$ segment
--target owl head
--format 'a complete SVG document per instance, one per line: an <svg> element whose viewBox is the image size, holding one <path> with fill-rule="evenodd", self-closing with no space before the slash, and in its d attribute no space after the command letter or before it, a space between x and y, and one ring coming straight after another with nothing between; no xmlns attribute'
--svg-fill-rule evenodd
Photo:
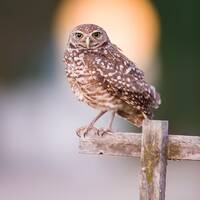
<svg viewBox="0 0 200 200"><path fill-rule="evenodd" d="M74 28L71 32L69 36L68 45L71 48L79 48L94 49L105 45L109 43L107 42L110 42L108 37L105 31L100 27L94 24L83 24Z"/></svg>

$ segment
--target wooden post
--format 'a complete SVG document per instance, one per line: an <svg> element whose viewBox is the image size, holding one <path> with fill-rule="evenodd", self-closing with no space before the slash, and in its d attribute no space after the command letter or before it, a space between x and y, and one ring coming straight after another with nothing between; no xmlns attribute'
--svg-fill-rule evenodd
<svg viewBox="0 0 200 200"><path fill-rule="evenodd" d="M164 200L165 198L166 173L167 159L167 153L168 131L168 121L153 121L147 120L144 121L142 137L141 152L141 157L140 192L140 200Z"/></svg>

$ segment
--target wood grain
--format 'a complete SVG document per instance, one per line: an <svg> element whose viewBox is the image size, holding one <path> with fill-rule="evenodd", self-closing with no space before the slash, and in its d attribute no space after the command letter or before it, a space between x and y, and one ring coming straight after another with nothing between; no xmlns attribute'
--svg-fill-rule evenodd
<svg viewBox="0 0 200 200"><path fill-rule="evenodd" d="M127 156L140 157L141 149L141 139L142 133L128 133L122 132L106 133L102 136L96 135L97 129L93 128L90 132L85 138L81 137L79 140L80 153L95 154L102 154L118 156ZM167 152L168 156L168 160L200 160L200 136L193 136L173 135L169 135L168 142L168 148Z"/></svg>
<svg viewBox="0 0 200 200"><path fill-rule="evenodd" d="M141 154L140 161L141 159L140 176L140 200L164 200L165 198L166 171L167 163L167 153L168 131L168 121L155 121L146 120L143 125L142 142Z"/></svg>

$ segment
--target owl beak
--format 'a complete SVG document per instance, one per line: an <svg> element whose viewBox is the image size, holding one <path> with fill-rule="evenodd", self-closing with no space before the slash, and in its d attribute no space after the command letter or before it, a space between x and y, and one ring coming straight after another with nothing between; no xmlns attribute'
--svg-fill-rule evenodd
<svg viewBox="0 0 200 200"><path fill-rule="evenodd" d="M90 46L90 38L88 36L86 39L86 47L89 48Z"/></svg>

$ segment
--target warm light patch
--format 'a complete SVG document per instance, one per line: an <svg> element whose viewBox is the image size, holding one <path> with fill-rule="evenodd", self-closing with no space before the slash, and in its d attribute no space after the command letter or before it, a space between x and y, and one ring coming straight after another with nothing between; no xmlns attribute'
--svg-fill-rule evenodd
<svg viewBox="0 0 200 200"><path fill-rule="evenodd" d="M62 52L67 41L67 33L75 26L84 23L94 23L102 27L106 30L110 37L111 41L121 48L126 55L144 69L149 71L150 64L154 58L157 47L159 36L159 24L158 17L150 1L148 0L100 0L73 0L69 1L63 1L59 7L57 15L55 19L55 31L56 37L62 50Z"/></svg>

